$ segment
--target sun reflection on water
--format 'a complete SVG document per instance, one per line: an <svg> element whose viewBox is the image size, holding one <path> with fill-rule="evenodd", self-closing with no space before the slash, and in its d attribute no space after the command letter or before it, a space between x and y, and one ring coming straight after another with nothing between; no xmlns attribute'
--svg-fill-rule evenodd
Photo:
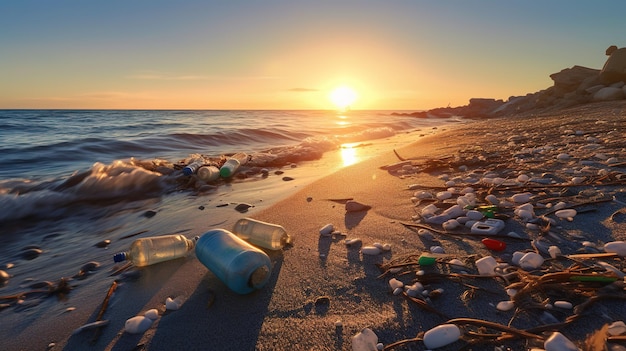
<svg viewBox="0 0 626 351"><path fill-rule="evenodd" d="M354 144L347 143L349 144L342 144L341 149L341 156L343 163L343 167L349 166L355 164L360 161L360 158L358 154Z"/></svg>
<svg viewBox="0 0 626 351"><path fill-rule="evenodd" d="M336 117L340 120L335 121L335 125L336 124L340 126L347 126L351 124L351 123L352 122L348 121L348 117L345 115L339 115Z"/></svg>

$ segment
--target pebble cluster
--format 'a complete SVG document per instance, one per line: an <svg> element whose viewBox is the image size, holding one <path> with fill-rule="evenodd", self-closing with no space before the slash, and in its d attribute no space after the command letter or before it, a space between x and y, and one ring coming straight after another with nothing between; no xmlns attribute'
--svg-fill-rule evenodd
<svg viewBox="0 0 626 351"><path fill-rule="evenodd" d="M437 263L444 263L463 273L477 271L479 275L496 277L517 269L533 274L545 267L546 261L581 254L607 254L619 258L617 265L601 261L595 262L595 268L618 281L626 284L623 259L626 255L626 242L621 240L603 242L579 240L568 240L567 245L551 244L550 239L567 230L562 228L563 223L576 223L580 205L594 205L611 201L626 205L615 198L626 186L626 174L619 170L626 165L622 158L626 151L625 135L616 124L599 119L589 131L568 129L558 126L519 126L519 134L513 129L505 144L492 143L487 132L482 146L468 146L453 157L429 160L424 162L404 161L387 168L390 174L409 180L415 173L428 172L436 174L443 183L442 187L425 187L419 184L409 184L416 213L412 220L424 242L436 242L439 235L467 235L468 240L480 235L486 235L482 242L487 250L493 253L506 251L506 239L527 239L528 249L510 252L503 256L481 254L469 263L446 253L442 245L432 245L419 258L419 265L424 267ZM463 337L464 330L455 324L441 324L425 332L422 341L427 348L434 349L454 343ZM407 285L395 276L387 281L393 295L404 295L426 300L444 293L443 289L427 289L419 281ZM578 350L578 346L561 333L554 331L545 338L543 349L547 351ZM368 328L352 337L353 351L382 349L375 334ZM507 287L506 292L511 299L494 303L494 309L504 313L516 307L516 289ZM544 308L571 311L576 307L573 302L564 299L545 302ZM623 321L614 321L609 327L610 335L626 335ZM379 254L382 250L372 245L361 249L362 254ZM517 231L504 232L507 227L516 227ZM493 136L494 142L502 138ZM424 271L416 271L418 277Z"/></svg>

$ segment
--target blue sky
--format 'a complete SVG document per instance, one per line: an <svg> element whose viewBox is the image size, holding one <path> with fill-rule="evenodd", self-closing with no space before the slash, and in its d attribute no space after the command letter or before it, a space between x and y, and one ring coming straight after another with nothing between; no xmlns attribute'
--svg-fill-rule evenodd
<svg viewBox="0 0 626 351"><path fill-rule="evenodd" d="M553 85L548 75L575 65L600 69L606 60L605 50L609 45L626 46L626 2L622 1L393 1L294 1L278 0L256 1L186 1L136 0L96 2L76 1L37 1L21 0L0 2L0 108L90 108L321 109L331 108L327 93L337 86L349 86L359 94L352 108L373 109L419 109L463 105L472 97L506 98L540 90Z"/></svg>

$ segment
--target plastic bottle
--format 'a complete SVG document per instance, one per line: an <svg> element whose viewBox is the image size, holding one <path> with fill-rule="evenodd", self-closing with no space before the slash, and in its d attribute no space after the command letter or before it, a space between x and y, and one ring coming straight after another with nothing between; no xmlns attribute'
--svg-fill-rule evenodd
<svg viewBox="0 0 626 351"><path fill-rule="evenodd" d="M198 239L195 250L198 260L204 265L233 291L240 294L246 294L263 287L268 281L271 275L271 261L267 254L228 231L223 229L214 229L205 233Z"/></svg>
<svg viewBox="0 0 626 351"><path fill-rule="evenodd" d="M198 169L197 174L200 179L206 182L210 182L219 179L220 175L220 171L217 167L213 166L203 166Z"/></svg>
<svg viewBox="0 0 626 351"><path fill-rule="evenodd" d="M233 233L254 245L273 250L280 250L286 245L292 243L292 238L282 226L275 224L269 223L254 219L248 218L242 218L236 222L233 228Z"/></svg>
<svg viewBox="0 0 626 351"><path fill-rule="evenodd" d="M114 262L121 262L127 260L131 261L134 265L140 267L149 265L186 256L189 252L193 250L196 242L197 238L189 239L182 235L167 235L163 236L136 239L131 245L128 251L114 254Z"/></svg>
<svg viewBox="0 0 626 351"><path fill-rule="evenodd" d="M232 156L224 163L220 169L220 173L221 177L226 178L230 177L237 171L239 167L246 164L248 159L248 155L244 153L237 153Z"/></svg>
<svg viewBox="0 0 626 351"><path fill-rule="evenodd" d="M189 176L197 172L199 168L203 166L204 161L202 160L195 160L189 164L185 167L183 169L183 174L187 176Z"/></svg>

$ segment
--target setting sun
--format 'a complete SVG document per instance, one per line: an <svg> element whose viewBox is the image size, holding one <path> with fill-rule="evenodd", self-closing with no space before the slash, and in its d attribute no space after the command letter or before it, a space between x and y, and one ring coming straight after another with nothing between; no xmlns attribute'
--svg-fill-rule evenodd
<svg viewBox="0 0 626 351"><path fill-rule="evenodd" d="M350 107L357 99L358 95L355 90L349 87L345 86L341 86L332 90L329 95L330 100L337 108L342 109L346 109Z"/></svg>

